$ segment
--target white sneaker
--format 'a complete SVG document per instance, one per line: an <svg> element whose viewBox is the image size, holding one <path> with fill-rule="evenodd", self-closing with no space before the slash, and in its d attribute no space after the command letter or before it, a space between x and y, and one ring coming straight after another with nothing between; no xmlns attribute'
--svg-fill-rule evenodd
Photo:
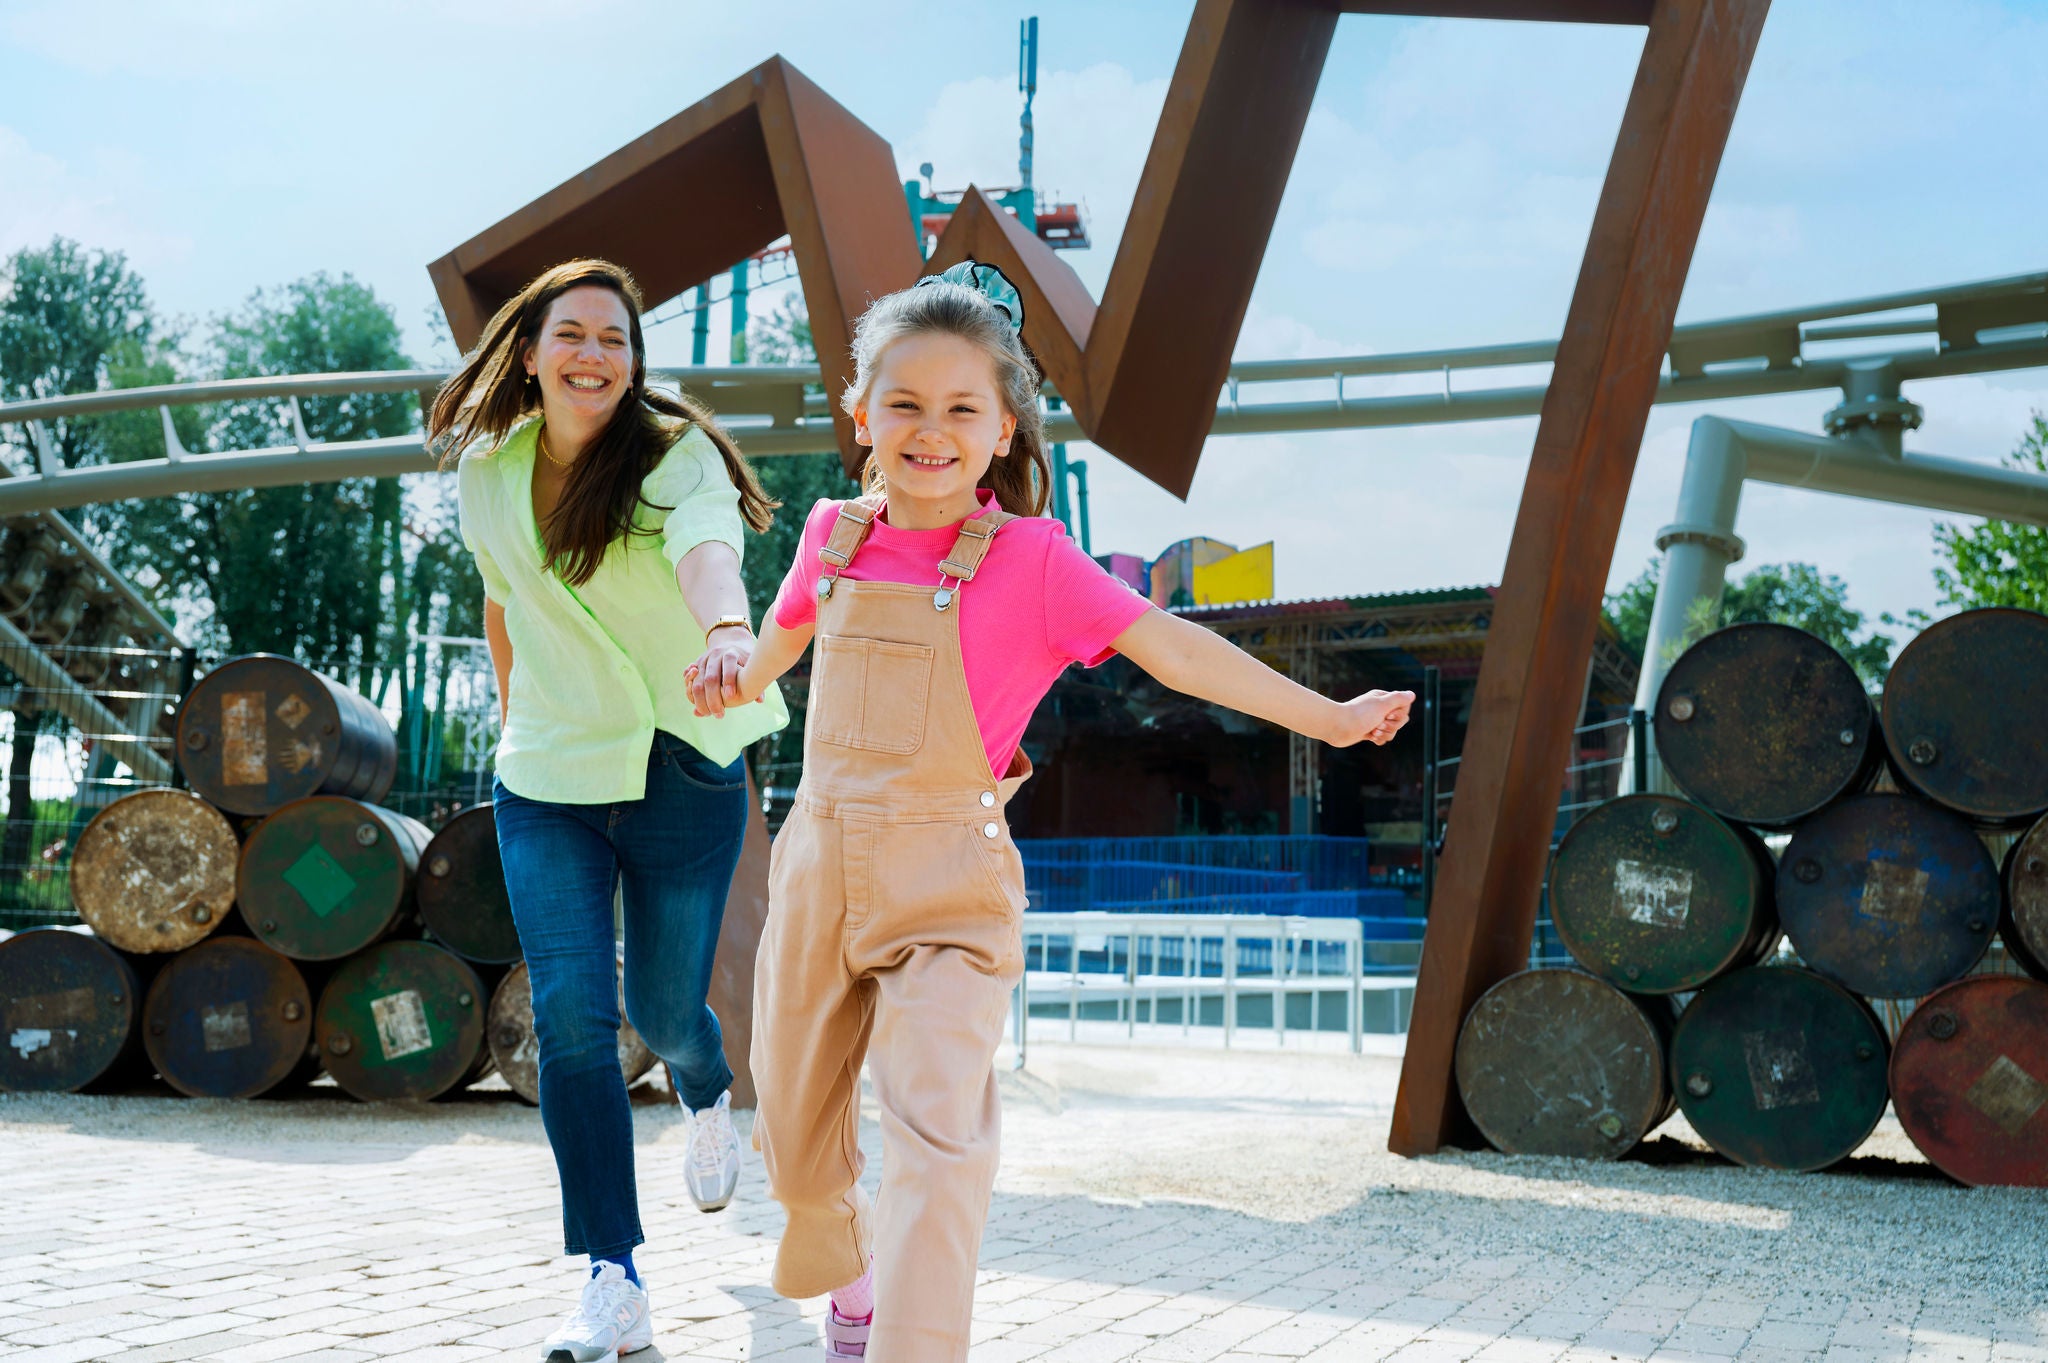
<svg viewBox="0 0 2048 1363"><path fill-rule="evenodd" d="M542 1363L617 1363L619 1356L651 1347L653 1334L647 1296L643 1288L629 1280L620 1264L605 1262L584 1284L579 1305L543 1345Z"/></svg>
<svg viewBox="0 0 2048 1363"><path fill-rule="evenodd" d="M729 1204L735 1192L740 1170L740 1146L730 1115L730 1094L728 1090L711 1107L691 1113L685 1173L690 1193L699 1210L707 1213L721 1210Z"/></svg>

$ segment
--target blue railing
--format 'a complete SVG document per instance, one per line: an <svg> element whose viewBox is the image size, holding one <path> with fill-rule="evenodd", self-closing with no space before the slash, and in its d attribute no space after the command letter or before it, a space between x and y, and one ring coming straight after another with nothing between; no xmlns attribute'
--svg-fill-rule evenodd
<svg viewBox="0 0 2048 1363"><path fill-rule="evenodd" d="M1371 884L1369 862L1370 839L1313 835L1201 835L1189 836L1070 839L1020 839L1018 845L1027 863L1070 865L1109 862L1146 862L1301 875L1308 889L1367 889Z"/></svg>

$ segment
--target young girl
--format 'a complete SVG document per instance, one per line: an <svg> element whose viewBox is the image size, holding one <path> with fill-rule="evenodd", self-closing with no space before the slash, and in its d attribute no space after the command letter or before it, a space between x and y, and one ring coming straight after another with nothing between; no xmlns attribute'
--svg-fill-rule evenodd
<svg viewBox="0 0 2048 1363"><path fill-rule="evenodd" d="M1339 745L1388 741L1405 721L1413 693L1374 691L1342 704L1302 688L1201 627L1155 609L1085 556L1041 510L1048 484L1035 369L1020 340L1022 305L996 269L969 262L877 302L857 325L855 383L843 400L870 455L864 498L818 504L753 656L731 683L692 670L692 698L709 714L754 700L816 640L801 787L773 849L770 916L758 951L752 1064L760 1100L755 1129L773 1193L789 1214L772 1281L786 1297L828 1293L827 1359L874 1355L880 1363L950 1363L967 1358L977 1257L998 1160L999 1098L991 1064L1022 964L1023 871L1002 808L1032 770L1018 744L1034 707L1069 663L1097 664L1119 651L1167 685ZM858 1097L864 1059L881 1113L885 1171L878 1211L859 1188Z"/></svg>

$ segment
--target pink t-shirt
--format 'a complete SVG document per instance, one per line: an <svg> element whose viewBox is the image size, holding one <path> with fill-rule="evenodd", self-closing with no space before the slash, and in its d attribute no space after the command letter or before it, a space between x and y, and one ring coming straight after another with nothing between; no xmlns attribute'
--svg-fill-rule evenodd
<svg viewBox="0 0 2048 1363"><path fill-rule="evenodd" d="M1003 775L1037 705L1069 663L1095 666L1112 655L1111 643L1150 608L1150 603L1103 569L1067 537L1063 523L1048 517L1021 517L1002 526L973 580L962 587L957 604L965 680L993 773ZM876 517L866 541L841 576L850 579L939 585L938 565L958 537L955 528L906 532L886 524L885 513ZM824 498L809 513L797 556L778 592L773 618L786 629L816 622L816 583L824 568L818 555L830 535L842 503ZM994 494L980 490L984 513Z"/></svg>

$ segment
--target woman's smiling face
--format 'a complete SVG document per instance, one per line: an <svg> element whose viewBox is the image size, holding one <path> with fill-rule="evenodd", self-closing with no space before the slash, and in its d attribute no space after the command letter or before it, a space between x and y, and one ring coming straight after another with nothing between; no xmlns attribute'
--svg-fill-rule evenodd
<svg viewBox="0 0 2048 1363"><path fill-rule="evenodd" d="M544 403L550 414L600 427L610 419L631 381L635 364L630 337L631 317L624 299L608 288L583 285L566 291L553 301L538 335L524 357L527 371L538 379Z"/></svg>
<svg viewBox="0 0 2048 1363"><path fill-rule="evenodd" d="M874 461L887 482L890 499L958 508L967 515L975 505L974 490L995 458L1007 455L1016 422L1001 400L993 361L980 348L960 337L942 332L907 336L890 344L878 361L866 403L855 408L857 440L872 447Z"/></svg>

